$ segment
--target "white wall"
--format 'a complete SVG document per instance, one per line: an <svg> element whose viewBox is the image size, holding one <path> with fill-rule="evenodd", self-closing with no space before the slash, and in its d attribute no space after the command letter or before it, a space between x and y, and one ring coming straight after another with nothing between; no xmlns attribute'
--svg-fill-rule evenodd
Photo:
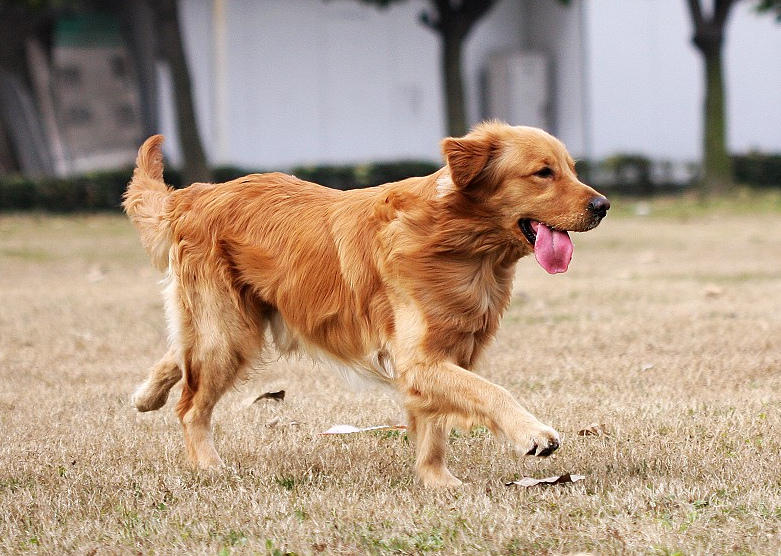
<svg viewBox="0 0 781 556"><path fill-rule="evenodd" d="M774 17L768 14L758 14L751 9L751 3L736 6L734 17L731 21L725 55L727 78L729 82L728 97L728 116L729 120L728 137L730 148L739 153L752 149L781 152L781 23L776 23Z"/></svg>
<svg viewBox="0 0 781 556"><path fill-rule="evenodd" d="M636 152L673 160L696 160L700 157L702 120L703 72L701 57L690 42L691 26L685 0L588 0L586 7L589 77L594 155L601 157L618 152ZM728 111L729 147L735 151L756 148L781 150L781 27L769 16L760 17L751 12L749 4L737 6L728 24L725 48Z"/></svg>
<svg viewBox="0 0 781 556"><path fill-rule="evenodd" d="M182 0L180 9L204 143L212 164L234 164L253 168L282 169L304 163L340 163L407 158L440 159L439 142L445 133L438 36L418 23L419 14L428 6L428 0L407 0L382 11L354 0ZM465 48L465 76L469 120L473 123L482 118L480 80L490 54L523 49L542 51L551 58L554 89L552 131L562 138L576 157L604 157L619 152L638 152L658 158L687 161L700 158L703 83L701 58L690 42L691 31L685 0L579 0L565 8L554 0L502 0L471 34ZM749 1L738 4L729 23L725 50L728 90L729 144L732 150L781 150L781 27L771 16L754 14ZM161 114L163 132L175 137L170 97ZM222 27L214 8L221 3L225 10ZM168 152L177 161L175 145L170 141Z"/></svg>
<svg viewBox="0 0 781 556"><path fill-rule="evenodd" d="M531 7L526 24L528 31L527 48L540 50L550 57L552 93L551 104L552 108L551 131L561 139L576 158L591 157L591 140L588 124L588 106L586 64L586 47L584 43L582 30L584 3L575 1L567 7L554 0L530 3Z"/></svg>
<svg viewBox="0 0 781 556"><path fill-rule="evenodd" d="M444 132L436 36L416 22L425 0L408 1L384 10L366 7L356 0L230 0L225 2L225 54L228 65L218 72L215 67L219 42L215 40L217 30L212 20L212 0L183 0L181 12L194 80L204 142L213 164L229 163L251 167L278 168L304 163L335 163L407 158L439 159L439 142ZM224 104L215 107L215 98L223 98Z"/></svg>
<svg viewBox="0 0 781 556"><path fill-rule="evenodd" d="M409 158L440 160L439 142L446 133L438 35L419 23L419 14L428 8L428 0L407 0L382 11L353 0L223 0L224 11L223 28L213 8L220 0L182 0L180 10L185 42L188 51L203 139L211 164L235 164L249 167L282 168L304 163L338 163ZM472 31L463 54L468 120L474 124L482 118L480 80L488 55L517 50L524 44L522 23L526 18L525 1L503 0ZM176 137L169 91L163 85L164 102L161 116L163 132ZM176 141L168 141L167 154L175 162L180 159Z"/></svg>
<svg viewBox="0 0 781 556"><path fill-rule="evenodd" d="M465 86L467 119L472 125L482 120L481 84L482 74L486 69L488 59L491 55L518 51L522 48L524 41L524 30L522 24L525 16L522 2L514 0L500 0L485 17L476 24L466 41L463 52L463 75Z"/></svg>

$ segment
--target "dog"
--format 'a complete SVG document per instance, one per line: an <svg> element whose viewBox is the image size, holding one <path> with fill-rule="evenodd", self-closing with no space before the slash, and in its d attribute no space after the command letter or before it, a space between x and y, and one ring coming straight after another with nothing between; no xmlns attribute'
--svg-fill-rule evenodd
<svg viewBox="0 0 781 556"><path fill-rule="evenodd" d="M190 460L201 469L222 464L212 439L211 420L214 405L272 343L280 354L303 353L352 373L387 385L399 392L408 420L408 433L416 447L415 473L424 486L449 487L462 483L445 466L448 431L482 424L526 455L547 456L560 447L559 433L537 420L507 391L471 371L497 332L499 321L510 300L517 260L532 253L549 273L565 272L574 249L567 231L585 232L597 226L610 208L608 199L577 179L573 160L560 140L537 128L486 121L461 138L445 138L441 144L446 165L435 173L365 189L338 191L280 173L254 174L221 184L196 183L175 191L163 182L162 135L151 136L139 149L137 164L122 203L155 267L165 273L164 294L170 339L168 351L134 393L133 404L138 411L153 411L165 405L170 389L183 378L177 410Z"/></svg>

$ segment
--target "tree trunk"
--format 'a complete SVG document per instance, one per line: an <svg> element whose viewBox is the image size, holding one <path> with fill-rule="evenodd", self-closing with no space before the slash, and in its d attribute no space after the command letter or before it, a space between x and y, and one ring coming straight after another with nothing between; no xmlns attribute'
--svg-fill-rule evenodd
<svg viewBox="0 0 781 556"><path fill-rule="evenodd" d="M185 186L197 181L209 181L211 177L202 145L198 129L191 82L182 40L176 0L151 0L150 5L157 11L160 30L159 35L163 57L168 61L174 82L176 115L183 158L182 179Z"/></svg>
<svg viewBox="0 0 781 556"><path fill-rule="evenodd" d="M727 147L725 93L722 54L722 48L712 52L704 55L705 70L704 132L703 173L702 193L706 195L726 193L732 186L732 167Z"/></svg>
<svg viewBox="0 0 781 556"><path fill-rule="evenodd" d="M144 138L157 133L160 127L159 122L158 90L156 61L158 57L156 20L154 11L145 0L126 0L118 3L117 9L122 21L122 30L125 40L131 51L140 94L143 132Z"/></svg>
<svg viewBox="0 0 781 556"><path fill-rule="evenodd" d="M12 79L18 79L17 83L20 89L28 91L32 98L32 85L30 81L30 71L27 54L27 41L32 38L37 38L41 43L48 44L51 33L52 18L47 10L35 10L20 2L0 2L0 73L6 74L1 78L7 82ZM35 160L34 166L44 173L48 173L43 169L51 166L49 155L36 149L28 149L27 153L18 152L20 145L13 141L10 122L3 119L5 111L0 110L0 173L24 171L27 167L23 161L27 159ZM40 140L37 144L43 146L47 142L41 133Z"/></svg>
<svg viewBox="0 0 781 556"><path fill-rule="evenodd" d="M700 193L702 197L725 193L732 187L732 168L727 146L726 127L725 87L723 68L723 48L726 23L731 9L736 0L715 0L711 17L705 17L699 0L687 0L694 29L692 41L703 57L705 76L704 121L703 138L702 175L700 185Z"/></svg>
<svg viewBox="0 0 781 556"><path fill-rule="evenodd" d="M447 121L447 134L454 137L464 136L468 130L464 88L462 72L462 50L463 38L442 33L442 57L441 64L445 89L445 98Z"/></svg>
<svg viewBox="0 0 781 556"><path fill-rule="evenodd" d="M466 110L465 92L462 75L462 52L464 43L475 23L485 16L495 4L497 0L430 0L432 11L421 14L421 22L441 36L441 65L444 88L447 119L447 133L451 136L461 136L467 133L469 125Z"/></svg>

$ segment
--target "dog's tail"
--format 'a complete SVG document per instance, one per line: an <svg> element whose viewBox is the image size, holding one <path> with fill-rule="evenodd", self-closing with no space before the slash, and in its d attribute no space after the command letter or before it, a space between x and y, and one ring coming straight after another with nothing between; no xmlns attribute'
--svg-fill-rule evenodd
<svg viewBox="0 0 781 556"><path fill-rule="evenodd" d="M123 197L123 205L125 212L138 230L142 244L150 256L152 263L158 270L165 271L168 267L171 238L170 223L164 216L168 199L172 190L163 182L163 162L161 146L165 138L161 135L155 135L148 138L139 149L133 176Z"/></svg>

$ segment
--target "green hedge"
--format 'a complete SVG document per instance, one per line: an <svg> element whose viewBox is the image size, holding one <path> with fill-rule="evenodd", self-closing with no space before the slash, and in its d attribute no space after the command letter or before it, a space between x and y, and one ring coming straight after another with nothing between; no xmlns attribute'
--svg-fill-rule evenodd
<svg viewBox="0 0 781 556"><path fill-rule="evenodd" d="M423 161L401 161L397 162L386 162L353 166L303 166L294 168L292 172L298 178L328 186L337 189L344 190L369 187L401 180L409 177L429 175L437 170L442 166L436 163Z"/></svg>
<svg viewBox="0 0 781 556"><path fill-rule="evenodd" d="M356 175L356 168L353 166L301 166L293 169L291 173L300 179L320 184L331 188L343 190L354 189L362 187Z"/></svg>
<svg viewBox="0 0 781 556"><path fill-rule="evenodd" d="M744 155L737 155L732 157L734 177L736 182L742 184L761 187L781 187L781 154L768 154L754 152Z"/></svg>
<svg viewBox="0 0 781 556"><path fill-rule="evenodd" d="M31 178L19 175L0 176L0 211L14 211L35 210L61 212L119 210L122 196L133 170L128 168L123 170L95 173L69 178ZM684 190L693 184L673 177L674 172L665 171L665 166L640 155L616 155L598 163L579 161L577 167L582 179L598 188L630 194L644 195ZM423 161L401 161L349 166L305 166L294 168L291 173L302 179L342 190L368 187L414 176L428 175L439 168L439 164ZM735 181L743 185L766 187L781 187L781 154L750 153L733 157ZM237 167L221 167L214 170L214 182L223 182L251 173L248 169ZM181 186L181 174L174 169L166 169L165 176L166 182L176 187Z"/></svg>
<svg viewBox="0 0 781 556"><path fill-rule="evenodd" d="M37 210L59 212L119 210L123 193L132 174L132 168L113 171L92 173L66 178L33 178L18 174L12 175L0 176L0 210L6 211L15 210ZM178 186L181 181L179 173L173 170L166 172L166 181Z"/></svg>
<svg viewBox="0 0 781 556"><path fill-rule="evenodd" d="M5 176L0 179L0 210L51 210L65 212L87 210L118 209L122 193L128 181L129 173L112 172L80 176L66 179L44 178L37 179L19 175Z"/></svg>
<svg viewBox="0 0 781 556"><path fill-rule="evenodd" d="M21 175L0 176L0 211L18 211L33 210L62 212L120 210L121 197L132 174L132 168L89 174L67 178L32 178ZM438 169L437 164L421 162L399 162L354 166L317 166L295 168L292 173L302 179L339 189L350 189L367 187L416 175L425 175ZM213 178L216 183L227 181L254 172L240 167L221 167L213 170ZM181 187L181 174L174 169L165 169L165 182L176 187Z"/></svg>

